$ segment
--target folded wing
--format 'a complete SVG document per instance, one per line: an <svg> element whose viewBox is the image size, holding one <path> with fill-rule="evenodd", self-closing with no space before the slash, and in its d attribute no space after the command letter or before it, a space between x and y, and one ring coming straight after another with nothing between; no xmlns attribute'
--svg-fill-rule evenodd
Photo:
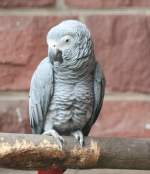
<svg viewBox="0 0 150 174"><path fill-rule="evenodd" d="M43 59L41 62L38 66L33 75L31 81L29 96L29 112L30 124L32 128L33 133L40 134L44 131L43 130L45 120L49 105L50 105L51 99L53 95L53 70L48 58Z"/></svg>
<svg viewBox="0 0 150 174"><path fill-rule="evenodd" d="M103 102L104 95L105 91L105 79L102 71L100 66L96 62L94 77L94 101L93 110L91 118L83 129L83 133L84 135L88 135L89 132L92 126L95 122L96 121L98 116L99 116L100 112Z"/></svg>

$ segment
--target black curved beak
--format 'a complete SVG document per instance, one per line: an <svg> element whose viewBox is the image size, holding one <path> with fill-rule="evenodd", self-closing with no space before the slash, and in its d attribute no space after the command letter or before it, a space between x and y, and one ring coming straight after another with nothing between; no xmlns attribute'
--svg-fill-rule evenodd
<svg viewBox="0 0 150 174"><path fill-rule="evenodd" d="M63 61L62 55L62 51L56 48L53 48L49 47L48 50L48 56L50 61L53 66L54 62L59 62L61 64Z"/></svg>

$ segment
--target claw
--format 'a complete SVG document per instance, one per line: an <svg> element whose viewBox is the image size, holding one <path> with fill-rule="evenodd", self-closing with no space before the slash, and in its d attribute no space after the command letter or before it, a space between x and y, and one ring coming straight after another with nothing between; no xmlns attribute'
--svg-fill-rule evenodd
<svg viewBox="0 0 150 174"><path fill-rule="evenodd" d="M64 142L64 140L62 136L58 135L57 137L53 137L56 139L57 143L59 146L61 150L62 150Z"/></svg>
<svg viewBox="0 0 150 174"><path fill-rule="evenodd" d="M79 129L78 131L72 132L72 134L79 143L81 146L82 148L84 143L84 138L83 134Z"/></svg>
<svg viewBox="0 0 150 174"><path fill-rule="evenodd" d="M58 134L54 129L51 129L47 131L42 134L45 135L53 136L59 146L60 149L62 150L64 142L64 141L63 137Z"/></svg>

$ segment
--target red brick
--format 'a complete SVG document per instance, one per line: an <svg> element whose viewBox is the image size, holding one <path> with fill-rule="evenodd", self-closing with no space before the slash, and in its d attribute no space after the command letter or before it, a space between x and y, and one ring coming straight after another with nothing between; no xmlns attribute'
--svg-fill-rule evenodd
<svg viewBox="0 0 150 174"><path fill-rule="evenodd" d="M72 7L83 8L98 8L109 7L113 8L114 7L123 7L123 6L125 7L130 5L131 4L131 0L91 0L93 1L89 0L84 1L78 0L65 0L66 4Z"/></svg>
<svg viewBox="0 0 150 174"><path fill-rule="evenodd" d="M31 133L31 130L29 124L28 114L27 101L21 100L1 100L0 103L0 132L7 132L24 133Z"/></svg>
<svg viewBox="0 0 150 174"><path fill-rule="evenodd" d="M0 90L25 90L29 88L30 79L33 72L35 68L40 61L42 59L47 56L47 52L46 37L48 30L54 25L67 18L68 17L60 17L50 16L52 17L44 16L21 16L0 16L0 22L1 26L0 27Z"/></svg>
<svg viewBox="0 0 150 174"><path fill-rule="evenodd" d="M150 1L148 0L88 0L84 1L84 0L83 1L79 0L65 0L66 5L71 6L69 7L80 8L109 8L126 7L149 7L150 5Z"/></svg>
<svg viewBox="0 0 150 174"><path fill-rule="evenodd" d="M150 102L138 101L105 101L103 107L101 114L102 117L99 117L99 118L93 127L90 134L98 137L100 136L104 136L129 137L150 137L150 129L146 129L147 125L149 125L150 127Z"/></svg>
<svg viewBox="0 0 150 174"><path fill-rule="evenodd" d="M111 91L133 91L146 92L150 92L150 67L149 69L150 61L150 39L149 35L150 31L150 16L132 15L126 15L122 16L118 15L100 15L98 16L91 16L87 18L87 23L92 33L95 42L96 56L98 60L102 65L106 77L107 85L107 89Z"/></svg>
<svg viewBox="0 0 150 174"><path fill-rule="evenodd" d="M0 3L0 7L4 8L19 7L40 7L47 6L51 6L55 4L55 0L1 0Z"/></svg>
<svg viewBox="0 0 150 174"><path fill-rule="evenodd" d="M150 7L150 1L146 0L132 0L132 6L137 7Z"/></svg>
<svg viewBox="0 0 150 174"><path fill-rule="evenodd" d="M85 0L87 1L81 0L83 1L79 0L65 0L66 4L72 7L83 8L98 8L109 7L113 8L114 7L125 7L131 5L131 0L91 0L93 1L89 0Z"/></svg>

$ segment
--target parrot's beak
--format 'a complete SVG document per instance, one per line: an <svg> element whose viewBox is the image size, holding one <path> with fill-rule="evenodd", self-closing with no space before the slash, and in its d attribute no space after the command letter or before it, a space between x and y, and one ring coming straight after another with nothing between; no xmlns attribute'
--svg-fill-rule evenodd
<svg viewBox="0 0 150 174"><path fill-rule="evenodd" d="M62 51L55 47L53 47L49 46L48 51L48 56L50 61L53 66L54 62L57 62L61 64L63 61L62 55Z"/></svg>

